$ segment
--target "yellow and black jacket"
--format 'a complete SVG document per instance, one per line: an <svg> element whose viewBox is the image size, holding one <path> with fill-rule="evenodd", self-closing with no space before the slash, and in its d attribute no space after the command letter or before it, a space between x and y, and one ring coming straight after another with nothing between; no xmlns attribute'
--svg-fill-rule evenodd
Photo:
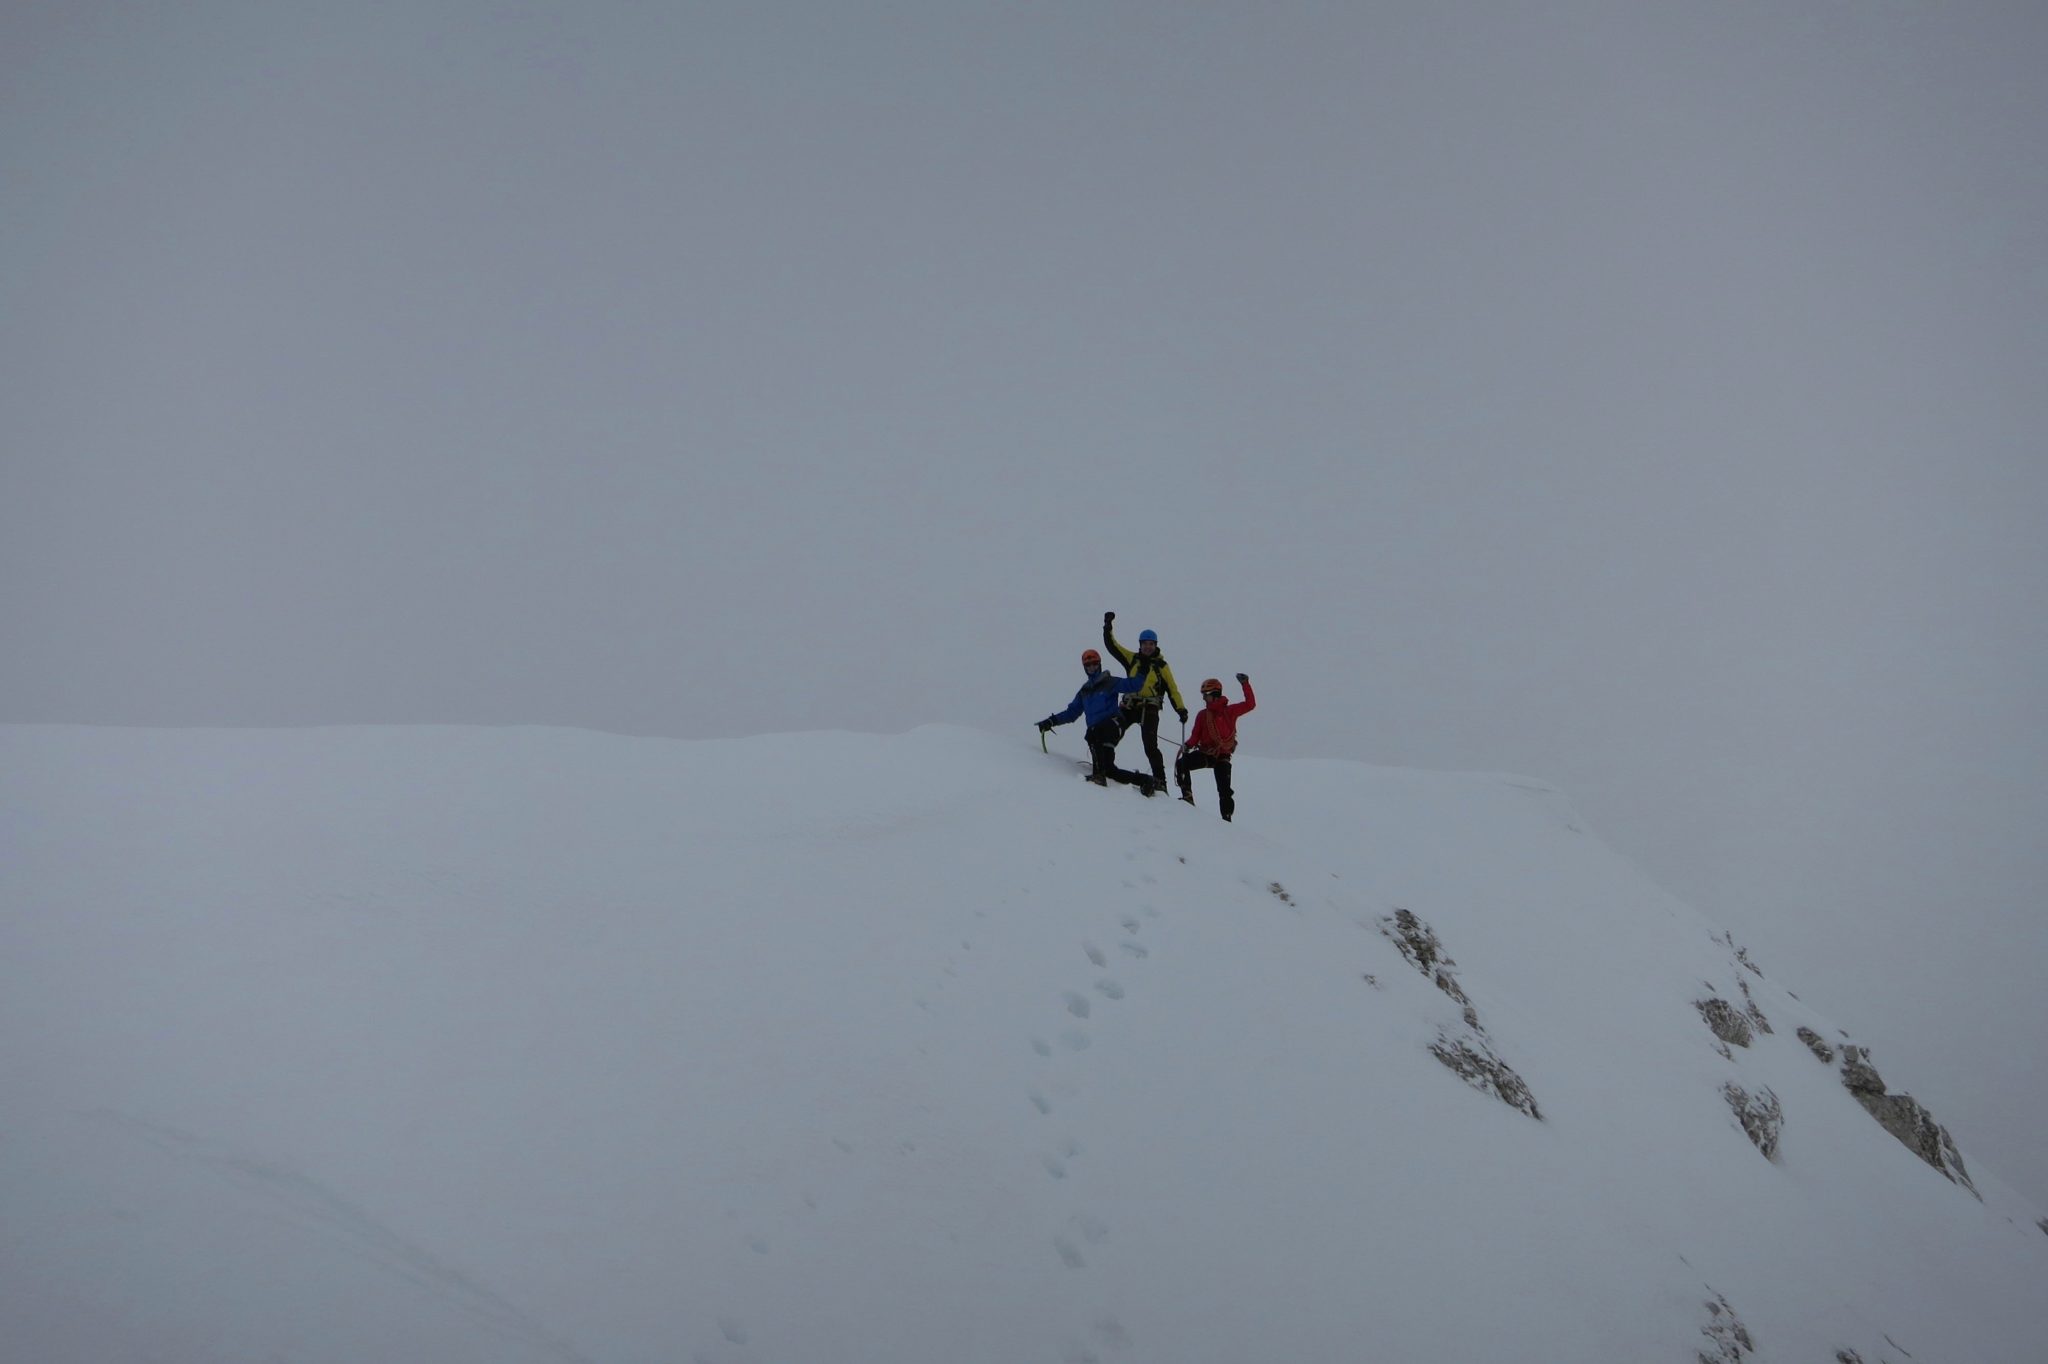
<svg viewBox="0 0 2048 1364"><path fill-rule="evenodd" d="M1156 651L1149 657L1125 648L1114 637L1112 624L1105 622L1103 628L1104 647L1125 667L1128 676L1144 678L1144 684L1133 694L1124 698L1125 704L1158 707L1164 698L1170 699L1173 709L1178 713L1184 713L1186 709L1171 670L1162 653Z"/></svg>

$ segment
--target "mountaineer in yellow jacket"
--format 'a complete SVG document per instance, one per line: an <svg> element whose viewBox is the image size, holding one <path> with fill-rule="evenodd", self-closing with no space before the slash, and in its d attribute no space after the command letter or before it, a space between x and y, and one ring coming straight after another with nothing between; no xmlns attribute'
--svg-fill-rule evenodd
<svg viewBox="0 0 2048 1364"><path fill-rule="evenodd" d="M1148 628L1140 632L1138 649L1135 653L1122 646L1113 635L1114 611L1105 611L1103 623L1104 646L1124 666L1129 677L1142 679L1144 684L1133 693L1122 698L1121 723L1125 733L1134 723L1141 727L1144 748L1156 786L1165 787L1165 763L1158 741L1158 726L1163 702L1169 700L1184 726L1189 715L1169 666L1159 650L1156 632Z"/></svg>

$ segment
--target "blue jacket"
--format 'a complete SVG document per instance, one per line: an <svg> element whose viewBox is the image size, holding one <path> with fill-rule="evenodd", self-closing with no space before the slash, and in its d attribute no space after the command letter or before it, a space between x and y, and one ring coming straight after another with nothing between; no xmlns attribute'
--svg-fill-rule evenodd
<svg viewBox="0 0 2048 1364"><path fill-rule="evenodd" d="M1098 670L1077 692L1068 707L1047 719L1053 724L1064 724L1085 713L1090 728L1117 715L1120 694L1139 690L1150 680L1145 677L1116 678L1106 670Z"/></svg>

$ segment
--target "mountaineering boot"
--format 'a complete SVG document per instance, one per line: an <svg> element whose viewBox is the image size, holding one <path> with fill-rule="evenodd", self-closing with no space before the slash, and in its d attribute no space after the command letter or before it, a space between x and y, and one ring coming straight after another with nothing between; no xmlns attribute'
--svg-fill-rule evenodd
<svg viewBox="0 0 2048 1364"><path fill-rule="evenodd" d="M1153 797L1161 787L1154 778L1140 775L1136 781L1141 794L1148 798Z"/></svg>
<svg viewBox="0 0 2048 1364"><path fill-rule="evenodd" d="M1098 773L1091 772L1084 774L1084 779L1093 784L1106 787L1108 783L1106 777Z"/></svg>

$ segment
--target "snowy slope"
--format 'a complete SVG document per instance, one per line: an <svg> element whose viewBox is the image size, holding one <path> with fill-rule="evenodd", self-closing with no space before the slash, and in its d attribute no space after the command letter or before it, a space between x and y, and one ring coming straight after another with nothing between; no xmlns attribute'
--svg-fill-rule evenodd
<svg viewBox="0 0 2048 1364"><path fill-rule="evenodd" d="M1200 808L1087 786L1034 739L936 727L894 737L818 734L687 744L548 730L123 731L5 728L0 755L0 1358L61 1361L784 1362L1611 1361L2017 1364L2048 1358L2043 1215L1973 1162L1959 1183L1894 1139L1794 1031L1848 1041L1600 843L1556 791L1528 779L1242 759L1238 822L1219 822L1205 775ZM1453 1073L1459 1047L1512 1069L1540 1120ZM1783 1111L1769 1159L1736 1120L1728 1084ZM1772 1026L1742 1047L1719 1042L1697 1005L1715 998Z"/></svg>

